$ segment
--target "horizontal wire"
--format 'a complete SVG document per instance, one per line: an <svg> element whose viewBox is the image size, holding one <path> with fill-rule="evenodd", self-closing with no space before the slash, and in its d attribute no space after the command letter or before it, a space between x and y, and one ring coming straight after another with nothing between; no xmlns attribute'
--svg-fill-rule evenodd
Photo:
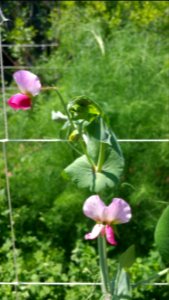
<svg viewBox="0 0 169 300"><path fill-rule="evenodd" d="M118 142L169 142L169 139L117 139Z"/></svg>
<svg viewBox="0 0 169 300"><path fill-rule="evenodd" d="M24 48L29 47L27 48L36 47L57 47L58 45L58 43L45 43L47 44L43 43L45 44L2 44L3 49L4 48L9 47L17 47L15 46L20 47L26 47Z"/></svg>
<svg viewBox="0 0 169 300"><path fill-rule="evenodd" d="M4 66L4 69L46 69L46 70L48 69L51 70L49 69L54 70L58 69L55 67L49 67L35 66Z"/></svg>
<svg viewBox="0 0 169 300"><path fill-rule="evenodd" d="M81 282L0 282L0 285L39 285L44 286L42 285L47 286L45 285L50 286L93 286L100 285L98 286L102 285L102 283L98 283L86 282L85 283Z"/></svg>
<svg viewBox="0 0 169 300"><path fill-rule="evenodd" d="M0 285L26 285L49 286L101 286L102 284L103 283L89 282L0 282ZM142 285L160 286L169 286L169 283L163 283L155 282L153 283L142 283ZM133 285L132 283L131 285Z"/></svg>
<svg viewBox="0 0 169 300"><path fill-rule="evenodd" d="M15 142L70 142L69 140L65 139L53 138L55 139L51 138L47 139L43 138L41 139L0 139L0 143ZM117 141L122 143L125 142L151 142L149 143L154 142L152 143L157 142L169 142L169 139L117 139Z"/></svg>
<svg viewBox="0 0 169 300"><path fill-rule="evenodd" d="M59 139L55 138L57 139L0 139L0 143L13 142L70 142L69 140L65 139L61 139L57 138Z"/></svg>

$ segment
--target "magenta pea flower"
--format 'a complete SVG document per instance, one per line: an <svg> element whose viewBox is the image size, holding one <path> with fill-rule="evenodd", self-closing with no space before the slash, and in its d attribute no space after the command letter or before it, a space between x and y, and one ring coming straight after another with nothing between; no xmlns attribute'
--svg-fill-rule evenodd
<svg viewBox="0 0 169 300"><path fill-rule="evenodd" d="M131 211L131 209L128 203L122 199L118 198L116 198L112 199L112 201L110 205L106 206L103 201L102 201L98 195L93 195L88 198L85 202L83 206L83 211L86 216L92 219L98 223L93 227L93 228L91 232L85 235L85 239L94 239L98 237L99 235L106 236L107 242L111 244L112 245L116 245L117 243L115 239L114 232L112 226L114 224L120 224L129 222L132 216Z"/></svg>
<svg viewBox="0 0 169 300"><path fill-rule="evenodd" d="M21 92L14 95L8 100L8 105L12 107L13 109L17 110L21 109L22 110L26 110L31 108L32 104L32 97L38 95L41 89L41 84L39 79L36 75L31 72L25 70L21 70L14 73L13 77L19 88Z"/></svg>

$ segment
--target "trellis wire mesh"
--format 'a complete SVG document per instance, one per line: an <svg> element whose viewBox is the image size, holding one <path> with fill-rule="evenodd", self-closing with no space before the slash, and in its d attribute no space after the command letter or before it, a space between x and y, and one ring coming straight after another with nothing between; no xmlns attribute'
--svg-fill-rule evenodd
<svg viewBox="0 0 169 300"><path fill-rule="evenodd" d="M4 130L4 138L0 139L0 143L2 143L2 149L5 167L6 189L7 200L8 204L10 225L13 257L13 265L15 276L15 281L11 282L0 282L0 285L7 285L14 286L16 293L15 295L17 300L18 298L17 288L19 285L24 286L32 285L41 286L43 285L46 286L99 286L102 284L99 282L25 282L19 281L18 272L17 256L15 242L16 239L14 226L12 206L12 202L10 190L10 183L8 173L8 164L6 143L12 142L16 143L23 142L25 143L30 142L37 143L50 142L48 143L55 142L68 142L68 140L58 139L60 138L42 139L10 139L8 132L8 122L6 106L6 102L5 89L6 91L4 76L4 69L27 69L36 68L43 69L46 67L18 66L5 66L4 68L3 61L3 47L13 47L13 44L6 44L2 45L2 36L1 31L2 25L6 20L0 11L0 15L2 20L0 24L0 58L1 80L1 85L3 105ZM151 143L156 142L169 142L169 139L118 139L118 141L122 143L125 142ZM54 44L22 44L16 46L23 47L54 47L59 45L52 43ZM164 283L154 282L152 283L143 283L144 285L163 286L169 285L169 283Z"/></svg>

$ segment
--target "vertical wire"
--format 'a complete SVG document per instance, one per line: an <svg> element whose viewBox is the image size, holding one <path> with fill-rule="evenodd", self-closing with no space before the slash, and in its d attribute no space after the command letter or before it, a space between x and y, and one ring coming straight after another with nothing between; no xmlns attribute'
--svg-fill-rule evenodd
<svg viewBox="0 0 169 300"><path fill-rule="evenodd" d="M10 185L8 173L8 169L7 152L6 145L4 142L2 146L4 160L5 166L6 185L6 190L8 203L9 213L10 222L11 234L12 245L13 255L13 259L15 274L15 281L18 282L19 282L18 278L18 274L17 257L15 241L15 236L14 223L13 218L12 205L10 189Z"/></svg>
<svg viewBox="0 0 169 300"><path fill-rule="evenodd" d="M13 261L15 276L15 281L19 283L18 276L18 275L17 254L15 240L15 234L13 216L12 205L10 189L10 184L8 174L8 168L7 151L6 144L4 140L2 148L4 161L5 165L6 188L8 206L9 210L9 217L11 233L12 251L13 257ZM5 140L7 141L9 136L8 133L8 126L7 113L6 106L5 87L4 72L3 61L2 42L2 33L1 35L2 30L2 26L1 25L3 22L0 25L0 56L1 82L2 94L3 106L4 124L4 128ZM19 286L15 285L15 299L18 300L18 287Z"/></svg>
<svg viewBox="0 0 169 300"><path fill-rule="evenodd" d="M1 86L2 92L3 108L4 123L4 127L5 139L8 139L8 126L7 115L6 104L5 87L4 72L3 63L3 59L2 42L2 27L0 23L0 61L1 77Z"/></svg>

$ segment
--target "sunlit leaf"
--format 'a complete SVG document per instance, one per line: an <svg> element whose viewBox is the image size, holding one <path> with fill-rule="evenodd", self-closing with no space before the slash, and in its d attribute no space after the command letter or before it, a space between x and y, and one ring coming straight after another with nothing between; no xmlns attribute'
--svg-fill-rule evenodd
<svg viewBox="0 0 169 300"><path fill-rule="evenodd" d="M110 128L108 128L102 117L98 116L85 128L88 134L93 138L99 141L103 141L103 142L108 144L113 147L115 151L117 151L122 157L122 152L119 144L115 135Z"/></svg>
<svg viewBox="0 0 169 300"><path fill-rule="evenodd" d="M68 104L68 110L72 118L76 120L79 119L86 120L90 122L91 121L97 116L101 114L101 110L97 104L93 101L83 96L79 96Z"/></svg>
<svg viewBox="0 0 169 300"><path fill-rule="evenodd" d="M83 188L89 188L90 191L98 192L103 189L107 187L113 187L118 182L124 166L124 161L122 157L110 146L106 144L104 145L105 149L105 160L100 171L97 170L97 163L99 154L99 150L100 144L96 142L90 140L88 147L88 152L93 161L94 165L93 167L85 155L78 158L70 165L64 170L71 178L75 182L77 183L78 187Z"/></svg>

